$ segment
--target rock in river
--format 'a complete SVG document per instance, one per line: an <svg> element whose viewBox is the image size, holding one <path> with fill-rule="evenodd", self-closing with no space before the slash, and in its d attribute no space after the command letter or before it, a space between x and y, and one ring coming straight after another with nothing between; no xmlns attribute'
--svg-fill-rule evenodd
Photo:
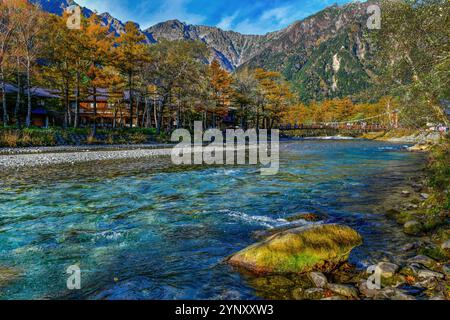
<svg viewBox="0 0 450 320"><path fill-rule="evenodd" d="M0 287L5 286L12 281L19 277L20 275L19 271L15 270L16 269L1 267L0 265Z"/></svg>
<svg viewBox="0 0 450 320"><path fill-rule="evenodd" d="M399 266L395 264L386 262L382 262L377 265L377 266L379 269L383 278L389 278L393 277L398 270L399 270Z"/></svg>
<svg viewBox="0 0 450 320"><path fill-rule="evenodd" d="M228 263L234 266L243 268L259 274L279 274L294 273L298 274L316 271L331 272L340 264L347 260L352 249L362 244L362 238L356 231L346 226L331 224L326 225L314 225L287 230L274 235L263 241L255 244L237 253L228 259Z"/></svg>
<svg viewBox="0 0 450 320"><path fill-rule="evenodd" d="M422 225L420 222L413 220L405 223L404 228L404 233L408 235L416 236L421 234L422 230Z"/></svg>

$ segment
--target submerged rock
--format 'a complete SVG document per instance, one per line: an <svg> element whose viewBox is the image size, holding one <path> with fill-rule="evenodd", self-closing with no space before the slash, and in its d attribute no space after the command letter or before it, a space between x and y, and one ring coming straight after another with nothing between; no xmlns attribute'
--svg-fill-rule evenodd
<svg viewBox="0 0 450 320"><path fill-rule="evenodd" d="M340 264L347 260L352 249L362 244L362 238L357 232L349 227L340 225L331 224L327 225L314 225L292 229L276 234L261 242L255 244L237 253L227 260L228 263L234 266L243 268L259 274L273 274L294 273L299 274L314 271L318 271L331 272Z"/></svg>
<svg viewBox="0 0 450 320"><path fill-rule="evenodd" d="M316 222L321 220L322 219L319 215L305 212L306 213L299 213L293 216L286 218L286 221L291 222L295 222L301 220L307 221L310 222Z"/></svg>
<svg viewBox="0 0 450 320"><path fill-rule="evenodd" d="M431 258L424 255L418 255L408 260L408 262L413 264L415 263L423 265L429 268L434 268L432 267L436 266L437 262Z"/></svg>
<svg viewBox="0 0 450 320"><path fill-rule="evenodd" d="M8 284L19 277L20 276L20 272L18 270L11 268L1 267L0 265L0 287L6 286Z"/></svg>
<svg viewBox="0 0 450 320"><path fill-rule="evenodd" d="M405 223L404 228L404 230L403 228L405 234L415 236L420 235L422 231L422 225L420 222L413 220Z"/></svg>

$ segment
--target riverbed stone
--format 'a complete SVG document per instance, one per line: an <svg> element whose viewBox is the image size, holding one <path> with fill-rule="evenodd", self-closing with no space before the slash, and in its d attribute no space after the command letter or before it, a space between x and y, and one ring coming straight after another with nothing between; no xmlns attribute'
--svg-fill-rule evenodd
<svg viewBox="0 0 450 320"><path fill-rule="evenodd" d="M352 298L358 298L359 292L358 294L358 290L355 287L346 285L338 284L328 284L327 287L328 289L337 294L345 297Z"/></svg>
<svg viewBox="0 0 450 320"><path fill-rule="evenodd" d="M312 289L307 289L304 293L304 298L308 300L319 300L325 297L325 290L321 288L310 288Z"/></svg>
<svg viewBox="0 0 450 320"><path fill-rule="evenodd" d="M356 247L362 244L362 237L354 230L349 227L335 224L329 224L327 225L312 225L292 229L276 234L261 242L255 244L231 256L227 261L230 265L243 268L258 274L289 274L293 273L300 274L314 271L331 272L338 266L347 260L351 251Z"/></svg>
<svg viewBox="0 0 450 320"><path fill-rule="evenodd" d="M295 222L301 220L307 221L310 222L316 222L321 220L321 218L319 215L312 213L304 212L302 213L298 213L292 216L286 218L286 221L291 222Z"/></svg>
<svg viewBox="0 0 450 320"><path fill-rule="evenodd" d="M450 276L450 263L446 263L448 264L444 264L442 268L442 270L447 277Z"/></svg>
<svg viewBox="0 0 450 320"><path fill-rule="evenodd" d="M426 269L423 270L421 270L418 272L418 276L420 279L424 279L433 278L442 279L446 277L441 273L433 271Z"/></svg>
<svg viewBox="0 0 450 320"><path fill-rule="evenodd" d="M294 300L302 300L306 299L304 297L304 289L302 288L295 288L291 293Z"/></svg>
<svg viewBox="0 0 450 320"><path fill-rule="evenodd" d="M403 252L407 252L412 251L420 247L421 246L417 243L409 243L405 245L400 249Z"/></svg>
<svg viewBox="0 0 450 320"><path fill-rule="evenodd" d="M319 288L325 288L328 282L326 277L323 273L319 272L310 272L309 275L309 277L315 286Z"/></svg>
<svg viewBox="0 0 450 320"><path fill-rule="evenodd" d="M421 193L420 195L422 199L426 200L430 198L430 195L426 193Z"/></svg>
<svg viewBox="0 0 450 320"><path fill-rule="evenodd" d="M448 240L441 245L441 249L447 252L448 253L450 253L450 239Z"/></svg>
<svg viewBox="0 0 450 320"><path fill-rule="evenodd" d="M20 277L20 272L17 270L13 268L4 267L0 266L0 287L6 286L7 285L11 282Z"/></svg>
<svg viewBox="0 0 450 320"><path fill-rule="evenodd" d="M358 286L358 288L361 294L366 297L368 298L372 298L376 296L379 292L380 289L369 289L367 284L368 280L361 280Z"/></svg>
<svg viewBox="0 0 450 320"><path fill-rule="evenodd" d="M346 300L345 298L338 296L331 296L333 297L329 297L321 299L321 300L326 301L339 301Z"/></svg>
<svg viewBox="0 0 450 320"><path fill-rule="evenodd" d="M381 272L381 276L384 278L389 278L393 277L398 270L399 270L399 266L393 263L386 262L382 262L377 265L377 266L380 272Z"/></svg>
<svg viewBox="0 0 450 320"><path fill-rule="evenodd" d="M411 192L407 190L403 190L402 192L402 196L405 197L409 197L411 194Z"/></svg>
<svg viewBox="0 0 450 320"><path fill-rule="evenodd" d="M404 233L408 235L417 236L421 234L423 228L421 223L415 220L411 220L406 222L403 229Z"/></svg>
<svg viewBox="0 0 450 320"><path fill-rule="evenodd" d="M424 255L418 255L408 260L409 263L415 263L420 264L429 268L433 268L437 263L436 261L429 257Z"/></svg>

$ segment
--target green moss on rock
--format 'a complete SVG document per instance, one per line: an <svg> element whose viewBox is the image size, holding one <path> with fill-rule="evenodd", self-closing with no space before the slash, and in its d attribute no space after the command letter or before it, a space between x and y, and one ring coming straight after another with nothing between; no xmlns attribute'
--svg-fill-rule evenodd
<svg viewBox="0 0 450 320"><path fill-rule="evenodd" d="M314 271L318 271L330 272L340 264L346 261L352 249L362 244L362 238L356 231L348 227L334 224L332 225L316 225L297 228L281 232L270 237L264 241L253 245L232 256L228 261L231 265L243 268L259 274L279 274L294 273L299 274Z"/></svg>

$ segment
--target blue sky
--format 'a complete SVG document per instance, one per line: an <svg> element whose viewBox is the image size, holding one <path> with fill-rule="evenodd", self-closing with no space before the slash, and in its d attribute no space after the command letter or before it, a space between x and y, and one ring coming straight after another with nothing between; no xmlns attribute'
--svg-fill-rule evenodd
<svg viewBox="0 0 450 320"><path fill-rule="evenodd" d="M79 4L101 13L108 12L117 18L125 22L130 20L138 23L144 28L166 20L175 19L192 24L200 24L219 27L226 30L232 30L247 34L263 34L283 28L295 21L302 19L323 9L335 3L341 4L351 2L347 0L106 0L77 0Z"/></svg>

